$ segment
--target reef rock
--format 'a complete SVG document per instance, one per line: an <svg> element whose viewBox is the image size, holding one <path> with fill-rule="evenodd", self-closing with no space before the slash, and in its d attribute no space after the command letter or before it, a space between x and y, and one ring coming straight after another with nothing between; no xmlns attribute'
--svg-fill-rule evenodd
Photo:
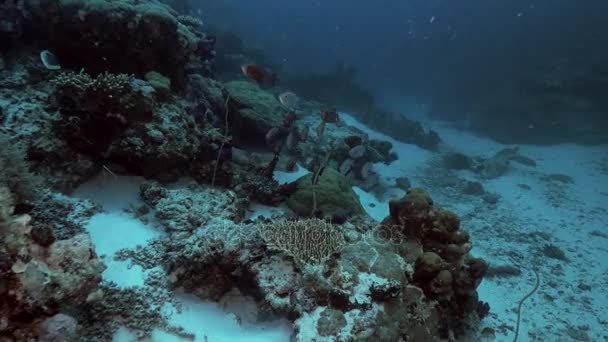
<svg viewBox="0 0 608 342"><path fill-rule="evenodd" d="M354 192L348 179L337 171L331 168L326 168L320 177L315 187L317 206L324 216L327 215L342 214L345 212L352 216L364 214L364 210L359 201L358 197ZM296 181L295 185L297 190L289 196L287 203L290 209L302 216L311 216L313 209L313 189L312 180L313 174L309 174Z"/></svg>
<svg viewBox="0 0 608 342"><path fill-rule="evenodd" d="M414 239L420 241L424 253L417 258L415 265L414 282L423 289L426 296L439 301L440 305L449 315L462 316L469 314L477 308L478 300L476 289L480 283L487 269L487 265L483 260L471 257L468 253L472 247L469 236L466 232L460 229L460 223L458 217L453 213L436 208L430 196L421 189L411 189L402 199L389 202L390 216L384 223L386 235L397 241L405 239Z"/></svg>
<svg viewBox="0 0 608 342"><path fill-rule="evenodd" d="M0 308L0 319L3 323L0 327L0 335L19 336L16 340L27 340L23 338L38 331L34 327L38 322L58 313L60 305L77 305L84 304L90 294L96 290L101 280L101 273L105 267L96 256L90 237L86 234L79 234L64 240L58 240L47 246L38 245L30 235L40 223L32 222L30 217L26 215L12 218L8 222L0 220L0 227L3 231L2 242L0 246L0 294L4 300ZM54 341L58 339L46 339L59 332L54 328L63 329L48 320L40 326L41 341ZM64 336L70 336L76 325L58 318L57 319L67 324Z"/></svg>
<svg viewBox="0 0 608 342"><path fill-rule="evenodd" d="M234 81L223 84L228 94L232 126L235 131L236 139L247 141L264 142L264 138L266 134L271 128L280 126L283 122L287 112L286 110L271 93L265 91L256 84L248 81Z"/></svg>
<svg viewBox="0 0 608 342"><path fill-rule="evenodd" d="M213 56L206 43L206 35L187 18L180 16L168 6L154 0L147 1L123 0L114 1L104 0L62 0L60 1L25 1L22 12L24 31L37 33L30 40L41 41L57 56L62 66L77 70L83 68L94 74L107 71L115 73L128 73L141 77L149 71L156 71L167 76L178 85L183 85L188 65L197 59L207 60Z"/></svg>

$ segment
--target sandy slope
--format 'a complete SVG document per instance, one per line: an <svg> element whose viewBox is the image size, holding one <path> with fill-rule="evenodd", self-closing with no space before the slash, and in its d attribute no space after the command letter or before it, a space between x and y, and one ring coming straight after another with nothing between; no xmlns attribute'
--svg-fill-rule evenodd
<svg viewBox="0 0 608 342"><path fill-rule="evenodd" d="M572 145L548 146L544 147L520 145L521 154L535 159L538 164L535 168L514 163L509 173L497 179L484 181L473 173L464 171L451 174L434 169L431 155L414 147L380 136L393 142L400 159L390 166L376 165L374 169L382 175L387 183L391 183L395 177L407 175L414 186L422 186L429 191L436 202L458 214L462 220L462 226L471 233L474 244L473 254L486 258L490 263L498 265L513 265L521 269L522 274L517 277L486 279L480 287L480 298L491 305L491 314L482 325L496 329L496 341L513 341L517 302L534 287L533 267L537 266L541 281L540 289L524 304L519 341L608 341L608 170L608 146L591 147ZM435 126L444 141L444 148L472 155L491 156L505 146L446 126ZM482 182L486 190L501 195L498 205L490 205L476 197L461 194L445 186L441 178L453 176ZM374 203L376 207L365 206L372 217L381 218L387 214L387 199L393 194L400 195L399 191L392 191L381 201L358 190L363 203ZM569 261L547 258L540 250L551 243L564 251ZM565 174L573 178L574 184L543 181L543 177L553 173ZM346 117L347 121L369 132L371 137L378 134L358 124L351 117Z"/></svg>

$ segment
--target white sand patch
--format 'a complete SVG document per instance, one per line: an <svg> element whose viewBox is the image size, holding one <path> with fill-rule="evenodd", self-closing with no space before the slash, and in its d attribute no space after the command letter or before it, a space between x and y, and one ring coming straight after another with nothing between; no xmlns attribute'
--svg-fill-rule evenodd
<svg viewBox="0 0 608 342"><path fill-rule="evenodd" d="M251 309L251 303L240 303L231 309L235 310L239 314L228 313L216 303L204 302L192 296L186 295L179 295L178 300L181 306L181 312L177 311L172 305L166 305L163 310L171 316L170 323L182 327L189 332L195 334L195 341L224 342L256 342L289 341L291 334L291 323L284 321L277 321L265 324L261 323L252 324L248 322L243 322L243 316L247 314L241 308ZM177 342L183 340L164 332L156 331L153 335L152 342Z"/></svg>
<svg viewBox="0 0 608 342"><path fill-rule="evenodd" d="M112 281L123 287L144 286L144 279L150 271L145 271L139 266L126 262L113 260L115 253L124 248L133 248L139 245L144 246L153 239L160 237L163 233L143 223L124 211L128 208L142 204L138 197L139 187L144 178L106 175L102 174L91 181L84 184L75 191L72 196L91 200L102 205L105 211L92 217L86 227L90 234L98 255L104 256L103 260L108 267L103 274L104 280ZM203 301L193 296L183 295L176 295L182 309L179 313L170 303L166 304L163 310L169 315L169 323L184 328L186 332L194 334L196 342L249 341L280 342L289 341L292 333L290 322L280 320L267 323L247 322L243 323L241 317L252 310L252 302L233 300L231 305L220 308L217 303ZM173 342L190 341L157 329L149 340L153 342ZM135 342L138 338L124 327L118 331L113 338L113 342Z"/></svg>
<svg viewBox="0 0 608 342"><path fill-rule="evenodd" d="M296 170L292 172L287 172L275 170L273 174L273 177L280 185L290 183L310 173L307 169L296 163Z"/></svg>

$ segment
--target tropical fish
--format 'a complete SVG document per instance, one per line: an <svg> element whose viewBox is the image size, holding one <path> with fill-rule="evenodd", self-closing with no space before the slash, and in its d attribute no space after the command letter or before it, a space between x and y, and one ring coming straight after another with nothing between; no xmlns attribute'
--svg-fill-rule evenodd
<svg viewBox="0 0 608 342"><path fill-rule="evenodd" d="M339 167L339 172L345 176L349 174L354 164L354 160L350 159L346 159Z"/></svg>
<svg viewBox="0 0 608 342"><path fill-rule="evenodd" d="M270 73L263 68L259 66L254 64L249 63L241 65L241 70L245 76L249 79L253 80L259 84L268 85L274 85L275 80L275 76Z"/></svg>
<svg viewBox="0 0 608 342"><path fill-rule="evenodd" d="M372 166L373 164L370 162L366 162L362 167L360 171L362 179L364 179L364 180L368 178L371 172Z"/></svg>
<svg viewBox="0 0 608 342"><path fill-rule="evenodd" d="M292 158L288 160L285 167L286 171L291 172L295 171L295 166L296 168L297 160L294 158Z"/></svg>
<svg viewBox="0 0 608 342"><path fill-rule="evenodd" d="M47 70L57 70L61 69L58 59L53 53L47 50L44 50L40 52L40 58L42 63Z"/></svg>
<svg viewBox="0 0 608 342"><path fill-rule="evenodd" d="M327 110L321 113L321 122L317 128L316 130L317 132L317 136L320 137L322 136L326 125L326 123L335 123L339 121L337 110L335 108L333 109Z"/></svg>
<svg viewBox="0 0 608 342"><path fill-rule="evenodd" d="M326 110L321 114L323 122L324 121L330 123L335 123L339 121L339 116L337 111L334 107L333 109Z"/></svg>
<svg viewBox="0 0 608 342"><path fill-rule="evenodd" d="M287 128L283 127L272 127L267 133L265 137L266 144L271 147L275 153L280 153L281 150L287 139L290 135L291 131Z"/></svg>
<svg viewBox="0 0 608 342"><path fill-rule="evenodd" d="M349 155L352 159L356 159L360 158L364 155L366 150L364 146L365 145L357 145L349 150Z"/></svg>
<svg viewBox="0 0 608 342"><path fill-rule="evenodd" d="M292 109L296 107L299 101L299 98L292 92L287 92L281 93L278 97L279 102L286 107Z"/></svg>

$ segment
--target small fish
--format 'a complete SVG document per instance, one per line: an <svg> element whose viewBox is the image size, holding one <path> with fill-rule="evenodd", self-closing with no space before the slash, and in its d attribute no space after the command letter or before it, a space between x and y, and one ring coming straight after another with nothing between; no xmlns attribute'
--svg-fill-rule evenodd
<svg viewBox="0 0 608 342"><path fill-rule="evenodd" d="M335 123L339 121L339 116L337 111L334 107L333 109L327 110L326 110L321 114L323 122L324 121L330 123Z"/></svg>
<svg viewBox="0 0 608 342"><path fill-rule="evenodd" d="M47 50L44 50L40 52L40 59L42 63L47 70L57 70L61 69L58 59L53 53Z"/></svg>
<svg viewBox="0 0 608 342"><path fill-rule="evenodd" d="M292 158L287 161L285 168L287 172L291 172L295 171L295 166L296 168L297 160L294 158Z"/></svg>
<svg viewBox="0 0 608 342"><path fill-rule="evenodd" d="M368 178L372 170L372 163L370 162L366 162L362 167L360 172L361 174L362 179L364 179L364 180Z"/></svg>
<svg viewBox="0 0 608 342"><path fill-rule="evenodd" d="M245 76L249 79L253 80L259 84L264 85L274 85L275 81L275 77L270 73L263 68L259 66L254 64L249 63L241 65L241 70Z"/></svg>
<svg viewBox="0 0 608 342"><path fill-rule="evenodd" d="M354 162L352 159L346 159L339 167L339 172L345 176L349 174L352 169Z"/></svg>
<svg viewBox="0 0 608 342"><path fill-rule="evenodd" d="M366 150L365 146L363 145L357 145L349 150L349 155L352 159L356 159L360 158L365 154Z"/></svg>
<svg viewBox="0 0 608 342"><path fill-rule="evenodd" d="M278 97L279 102L284 106L289 108L292 109L298 106L299 98L292 92L287 92L281 93Z"/></svg>
<svg viewBox="0 0 608 342"><path fill-rule="evenodd" d="M266 140L267 145L272 146L278 141L279 141L285 138L285 134L283 130L281 128L277 127L272 127L267 133L265 137L265 142Z"/></svg>

